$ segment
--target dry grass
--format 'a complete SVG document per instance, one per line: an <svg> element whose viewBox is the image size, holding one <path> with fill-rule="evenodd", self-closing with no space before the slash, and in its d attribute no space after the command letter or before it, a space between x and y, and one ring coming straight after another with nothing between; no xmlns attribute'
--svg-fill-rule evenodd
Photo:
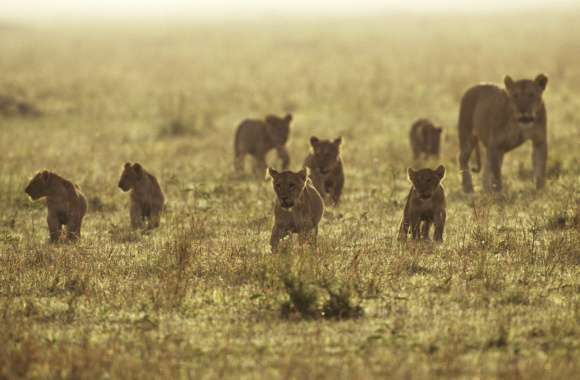
<svg viewBox="0 0 580 380"><path fill-rule="evenodd" d="M580 135L580 14L483 16L465 18L416 16L359 20L192 26L29 27L0 29L0 93L13 93L37 105L44 116L38 119L4 118L0 126L0 378L525 378L573 378L580 370L580 239L577 226L580 176L577 148ZM344 156L347 181L342 206L328 211L322 222L317 252L290 243L287 254L272 256L268 248L273 196L270 184L232 175L232 141L235 124L244 117L291 111L296 116L290 144L293 169L299 167L308 150L308 136L345 136ZM500 81L507 72L516 77L531 76L547 72L551 176L545 191L535 192L530 176L530 147L526 145L505 158L506 192L497 196L466 196L460 192L455 129L459 97L468 86L480 80ZM414 118L428 116L447 127L441 162L447 166L448 220L444 245L418 244L400 245L394 240L408 186L403 172L412 161L406 134ZM93 206L84 223L82 241L73 245L48 245L43 204L30 203L22 191L31 173L45 166L80 184ZM169 204L160 229L150 234L130 231L126 196L115 187L123 162L140 161L161 179Z"/></svg>

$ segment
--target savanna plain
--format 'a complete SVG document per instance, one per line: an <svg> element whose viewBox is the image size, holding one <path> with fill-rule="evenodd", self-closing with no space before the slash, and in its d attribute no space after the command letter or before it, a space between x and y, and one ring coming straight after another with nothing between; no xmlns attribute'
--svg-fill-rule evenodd
<svg viewBox="0 0 580 380"><path fill-rule="evenodd" d="M42 115L9 114L0 119L0 378L270 378L330 379L341 378L481 378L570 379L580 374L580 240L578 223L580 116L580 12L473 15L407 15L344 19L269 19L256 22L54 25L7 23L0 24L0 92L34 105ZM292 239L279 254L270 254L269 243L275 197L270 181L233 172L233 138L236 125L244 118L290 112L294 115L289 143L292 170L300 168L309 148L309 137L332 138L342 135L346 183L341 205L326 209L315 250ZM484 195L477 174L475 195L461 192L456 125L460 99L466 88L483 81L501 83L506 73L515 78L532 78L543 72L550 78L544 97L548 111L549 162L546 188L538 192L533 185L529 142L506 156L504 164L505 188L501 194ZM447 167L448 220L443 244L396 242L397 229L409 189L407 166ZM79 243L49 244L45 204L28 199L23 189L35 171L47 168L79 184L90 203ZM159 230L135 231L129 227L128 196L116 187L124 162L139 162L159 178L168 201ZM445 127L440 160L413 164L407 135L411 124L417 117L429 117Z"/></svg>

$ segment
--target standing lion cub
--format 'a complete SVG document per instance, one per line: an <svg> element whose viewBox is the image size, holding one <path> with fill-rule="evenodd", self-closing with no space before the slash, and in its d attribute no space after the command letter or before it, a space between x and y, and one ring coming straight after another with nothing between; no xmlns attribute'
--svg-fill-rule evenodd
<svg viewBox="0 0 580 380"><path fill-rule="evenodd" d="M332 141L328 140L321 140L313 135L310 140L312 151L305 160L304 166L310 168L310 177L315 187L324 199L328 196L335 206L339 203L344 185L345 179L340 151L343 138L339 137Z"/></svg>
<svg viewBox="0 0 580 380"><path fill-rule="evenodd" d="M310 242L315 246L318 230L318 225L322 217L324 210L324 203L322 198L311 182L306 168L296 173L295 172L287 171L280 173L269 167L268 174L272 177L274 190L277 196L274 213L275 219L270 241L272 252L276 252L280 240L291 233L298 233L302 242L310 237Z"/></svg>
<svg viewBox="0 0 580 380"><path fill-rule="evenodd" d="M131 164L128 161L124 166L118 185L124 192L131 190L130 199L130 214L131 226L134 228L140 228L144 226L144 222L148 221L148 228L155 228L159 226L160 222L160 216L164 206L165 198L156 177L149 173L138 163Z"/></svg>
<svg viewBox="0 0 580 380"><path fill-rule="evenodd" d="M407 236L410 230L413 239L419 239L420 235L424 239L428 240L431 224L435 225L434 238L435 241L442 241L446 218L446 202L445 191L441 183L445 175L445 169L441 164L436 170L428 169L415 170L408 168L408 178L412 185L411 189L408 195L399 232L399 240L406 240Z"/></svg>
<svg viewBox="0 0 580 380"><path fill-rule="evenodd" d="M46 196L47 202L48 214L47 221L51 243L59 240L63 231L62 227L66 226L65 240L74 241L81 237L81 226L83 218L87 210L87 202L85 197L81 192L79 187L67 180L54 173L45 170L36 174L29 183L25 190L32 200L37 200Z"/></svg>
<svg viewBox="0 0 580 380"><path fill-rule="evenodd" d="M410 143L414 159L418 160L423 154L426 159L430 157L438 158L440 153L440 145L442 129L441 127L436 127L431 120L422 118L417 120L412 124L410 132Z"/></svg>
<svg viewBox="0 0 580 380"><path fill-rule="evenodd" d="M236 131L234 145L234 167L237 172L242 172L244 169L244 158L248 154L254 157L256 173L263 173L266 168L266 155L270 150L275 149L282 162L282 167L284 171L288 168L290 161L289 155L285 145L289 137L290 125L292 118L292 114L288 114L282 118L272 115L266 116L264 120L248 119L241 122Z"/></svg>

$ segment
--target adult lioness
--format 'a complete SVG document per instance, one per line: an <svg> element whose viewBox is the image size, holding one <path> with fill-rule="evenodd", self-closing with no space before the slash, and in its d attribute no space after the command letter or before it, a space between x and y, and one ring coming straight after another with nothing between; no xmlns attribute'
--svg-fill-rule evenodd
<svg viewBox="0 0 580 380"><path fill-rule="evenodd" d="M322 217L324 210L324 203L322 198L311 182L306 168L296 173L289 171L280 173L269 167L268 173L273 179L273 185L277 198L274 213L275 219L270 241L272 251L276 252L280 240L287 235L291 233L297 233L303 242L310 234L310 242L315 245L318 231L318 225Z"/></svg>
<svg viewBox="0 0 580 380"><path fill-rule="evenodd" d="M247 119L241 122L236 131L234 145L234 167L237 172L243 171L244 165L244 158L248 154L254 157L255 161L255 171L263 175L266 165L266 155L270 150L275 149L282 162L282 167L285 171L288 168L290 161L289 155L285 145L289 137L290 125L292 118L291 113L281 118L274 115L267 115L264 120L251 119Z"/></svg>
<svg viewBox="0 0 580 380"><path fill-rule="evenodd" d="M547 119L546 110L542 96L549 80L544 74L540 74L533 80L525 79L514 81L509 75L504 78L505 89L491 84L483 84L472 87L465 93L461 101L458 126L459 146L460 144L459 163L462 174L463 191L472 193L473 189L472 180L468 165L470 155L473 150L477 148L480 140L487 152L483 178L484 189L499 191L502 187L501 169L504 154L519 146L527 140L532 140L533 150L532 158L536 188L540 189L544 186L547 155Z"/></svg>

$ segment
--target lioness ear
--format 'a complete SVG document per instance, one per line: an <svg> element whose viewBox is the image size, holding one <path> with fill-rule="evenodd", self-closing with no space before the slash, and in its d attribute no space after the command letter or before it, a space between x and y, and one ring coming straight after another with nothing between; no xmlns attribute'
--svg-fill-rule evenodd
<svg viewBox="0 0 580 380"><path fill-rule="evenodd" d="M45 182L49 180L50 174L47 170L43 170L41 173L41 177L44 182L45 180Z"/></svg>
<svg viewBox="0 0 580 380"><path fill-rule="evenodd" d="M512 88L514 84L514 82L512 78L508 75L506 75L504 79L504 83L507 90L510 91Z"/></svg>
<svg viewBox="0 0 580 380"><path fill-rule="evenodd" d="M287 123L291 122L293 118L292 114L288 113L288 115L287 113L284 119Z"/></svg>
<svg viewBox="0 0 580 380"><path fill-rule="evenodd" d="M535 83L544 91L547 85L548 81L548 80L547 76L543 74L539 74L534 80Z"/></svg>
<svg viewBox="0 0 580 380"><path fill-rule="evenodd" d="M267 171L267 175L273 179L275 180L278 176L279 174L280 173L275 170L271 168L268 168Z"/></svg>
<svg viewBox="0 0 580 380"><path fill-rule="evenodd" d="M440 178L441 181L445 176L445 171L446 171L444 166L443 165L439 165L435 170L436 173Z"/></svg>
<svg viewBox="0 0 580 380"><path fill-rule="evenodd" d="M339 137L334 140L334 144L338 146L340 146L342 143L342 138L341 136Z"/></svg>
<svg viewBox="0 0 580 380"><path fill-rule="evenodd" d="M411 168L408 168L407 173L407 177L409 181L413 182L416 172L416 171Z"/></svg>
<svg viewBox="0 0 580 380"><path fill-rule="evenodd" d="M313 136L310 138L310 142L311 146L315 147L319 143L319 139L317 137Z"/></svg>
<svg viewBox="0 0 580 380"><path fill-rule="evenodd" d="M297 173L301 179L302 181L306 181L306 179L308 176L309 172L307 167L305 167Z"/></svg>
<svg viewBox="0 0 580 380"><path fill-rule="evenodd" d="M442 134L442 128L440 127L436 127L435 126L434 131L440 134L441 132Z"/></svg>
<svg viewBox="0 0 580 380"><path fill-rule="evenodd" d="M124 166L125 169L127 169L131 167L133 165L129 162L126 162Z"/></svg>

